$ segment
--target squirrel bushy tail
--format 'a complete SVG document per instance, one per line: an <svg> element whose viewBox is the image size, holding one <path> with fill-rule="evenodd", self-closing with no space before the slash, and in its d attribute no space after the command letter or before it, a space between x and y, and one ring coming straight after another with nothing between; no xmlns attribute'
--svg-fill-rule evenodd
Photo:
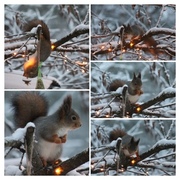
<svg viewBox="0 0 180 180"><path fill-rule="evenodd" d="M120 137L121 139L122 140L118 140L116 145L116 149L119 156L119 167L125 169L126 169L129 164L130 160L136 158L138 158L139 154L139 143L140 139L136 140L135 137L128 134L122 130L118 128L113 130L112 130L109 137L110 141L116 140L116 139Z"/></svg>
<svg viewBox="0 0 180 180"><path fill-rule="evenodd" d="M28 23L24 25L23 30L25 32L31 31L35 26L36 28L39 23L42 27L42 33L45 39L50 41L50 33L48 27L43 21L38 19L35 19L28 22Z"/></svg>
<svg viewBox="0 0 180 180"><path fill-rule="evenodd" d="M41 35L38 38L37 49L35 53L30 56L29 57L28 61L25 62L23 67L24 71L23 77L24 76L28 78L33 78L37 76L38 74L38 63L40 59L40 62L44 62L49 56L51 52L51 47L50 34L48 26L41 20L35 19L36 20L32 20L25 25L23 29L25 32L30 31L35 27L36 27L39 25L41 25L41 30L42 30L40 34L37 35ZM39 59L38 56L38 55L40 55Z"/></svg>
<svg viewBox="0 0 180 180"><path fill-rule="evenodd" d="M44 96L37 92L23 92L25 93L21 93L13 97L12 101L12 105L14 110L15 123L17 127L19 127L23 128L28 122L32 122L37 118L42 116L46 116L48 111L48 103L45 98Z"/></svg>
<svg viewBox="0 0 180 180"><path fill-rule="evenodd" d="M113 129L111 132L110 130L109 139L110 142L114 140L117 140L120 136L121 138L127 134L126 132L118 128L115 128L117 129Z"/></svg>

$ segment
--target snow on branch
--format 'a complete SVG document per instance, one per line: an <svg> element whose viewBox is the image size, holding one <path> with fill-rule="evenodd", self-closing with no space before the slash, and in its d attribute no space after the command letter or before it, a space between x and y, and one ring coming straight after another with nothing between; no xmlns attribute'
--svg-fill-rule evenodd
<svg viewBox="0 0 180 180"><path fill-rule="evenodd" d="M166 28L160 28L154 27L150 29L142 36L142 40L144 40L146 37L160 34L164 34L174 36L176 36L176 31L174 29Z"/></svg>
<svg viewBox="0 0 180 180"><path fill-rule="evenodd" d="M21 167L22 163L23 155L19 166L22 173L22 174L27 175L64 175L71 171L88 162L89 160L89 149L87 149L76 155L62 162L62 161L57 160L54 164L49 166L45 168L39 155L38 152L34 151L34 142L35 144L34 133L35 127L33 123L28 123L25 128L20 128L15 131L11 136L5 138L5 147L9 147L16 148L21 150L22 149L24 154L25 151L26 153L26 167ZM11 172L7 169L10 167L7 167L6 172ZM61 170L61 171L58 170L62 169ZM11 174L6 174L9 175Z"/></svg>
<svg viewBox="0 0 180 180"><path fill-rule="evenodd" d="M161 139L148 150L145 152L139 155L140 156L134 159L129 159L129 161L127 165L129 167L133 167L138 166L136 167L146 168L147 166L150 168L157 169L159 168L155 165L151 166L148 166L149 163L148 162L146 163L147 158L152 156L164 150L173 149L175 149L176 143L176 141L174 140ZM107 175L108 171L113 170L117 172L118 173L123 173L124 171L122 168L121 170L117 168L118 164L118 157L114 155L110 155L106 153L105 154L103 157L100 156L92 158L91 163L91 172L92 174L99 173L103 173ZM108 147L104 148L101 147L95 150L96 151L92 150L93 153L102 151L107 150L107 152L110 152L110 150L112 151L113 146L106 146ZM170 153L169 156L173 156L176 154L174 153ZM164 158L168 156L167 154L166 156L162 156L161 158ZM114 151L116 151L115 148L114 146ZM138 173L139 174L138 172L134 172L134 173ZM128 168L126 171L128 172Z"/></svg>
<svg viewBox="0 0 180 180"><path fill-rule="evenodd" d="M23 128L18 128L11 136L5 137L5 147L14 147L16 148L21 146L19 145L21 145L24 143L24 139L29 128L35 128L35 127L34 123L31 122L29 123Z"/></svg>
<svg viewBox="0 0 180 180"><path fill-rule="evenodd" d="M88 34L89 32L89 25L81 24L77 26L68 34L68 35L64 37L52 44L53 48L54 46L53 50L54 50L59 46L72 39L75 37L79 36L83 34Z"/></svg>
<svg viewBox="0 0 180 180"><path fill-rule="evenodd" d="M159 103L165 100L166 99L170 98L174 98L176 95L176 89L172 87L169 87L165 89L161 92L154 98L140 105L139 105L135 108L134 112L139 113L140 113L144 110L153 105L157 103ZM160 116L162 115L160 114L159 114Z"/></svg>
<svg viewBox="0 0 180 180"><path fill-rule="evenodd" d="M148 108L158 103L160 103L165 100L169 98L174 98L176 94L176 89L172 87L168 87L158 94L157 96L150 100L141 104L131 104L127 102L126 107L126 113L125 113L122 112L122 111L124 104L116 102L113 102L114 99L113 98L118 97L122 97L122 93L118 92L114 92L102 94L92 94L91 98L92 102L96 100L112 97L112 99L112 100L107 103L97 104L91 106L91 117L97 117L101 118L108 117L121 117L125 114L125 117L127 117L131 116L135 113L140 115L141 114L154 116L163 117L172 117L175 115L173 114L168 114L168 112L164 113L166 114L159 112L161 111L155 112L152 110L156 107L151 108L153 109ZM159 106L155 109L159 109L163 107L164 106ZM174 103L170 104L167 106L175 105L173 104Z"/></svg>
<svg viewBox="0 0 180 180"><path fill-rule="evenodd" d="M145 152L140 155L140 160L138 161L143 160L148 157L150 157L150 156L163 150L170 149L172 148L175 149L176 143L176 142L177 141L173 140L162 139L160 140L155 144L154 144L152 148L151 148L146 152Z"/></svg>

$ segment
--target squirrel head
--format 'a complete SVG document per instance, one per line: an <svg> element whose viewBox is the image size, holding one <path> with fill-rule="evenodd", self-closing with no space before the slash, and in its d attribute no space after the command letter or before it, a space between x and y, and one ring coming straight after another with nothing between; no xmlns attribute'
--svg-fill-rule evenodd
<svg viewBox="0 0 180 180"><path fill-rule="evenodd" d="M149 36L147 36L142 40L143 35L145 34L145 30L143 30L143 28L139 25L135 24L131 25L127 24L129 25L123 25L124 29L124 39L127 44L129 48L134 48L134 46L142 41L143 41L143 43L147 45L149 47L156 47L158 43L154 39L153 37ZM148 49L144 49L145 52L149 52L153 55L155 55L159 53L159 50L158 50L154 48L150 48Z"/></svg>
<svg viewBox="0 0 180 180"><path fill-rule="evenodd" d="M130 49L131 48L140 41L141 38L144 33L143 29L139 26L135 24L130 26L129 24L127 25L123 25L124 27L124 37L126 42L129 42Z"/></svg>
<svg viewBox="0 0 180 180"><path fill-rule="evenodd" d="M72 98L69 94L64 100L62 105L58 111L59 112L59 116L61 120L61 122L59 123L63 124L64 127L67 127L72 130L80 127L81 125L81 121L79 116L77 112L73 109L72 108Z"/></svg>
<svg viewBox="0 0 180 180"><path fill-rule="evenodd" d="M130 88L133 90L137 90L135 91L141 90L142 86L141 75L141 73L140 73L136 76L135 72L133 75L133 78L130 84Z"/></svg>
<svg viewBox="0 0 180 180"><path fill-rule="evenodd" d="M122 148L125 155L130 157L131 156L135 154L137 153L135 152L138 152L139 143L140 139L135 140L135 139L134 137L129 135L125 135L122 140Z"/></svg>

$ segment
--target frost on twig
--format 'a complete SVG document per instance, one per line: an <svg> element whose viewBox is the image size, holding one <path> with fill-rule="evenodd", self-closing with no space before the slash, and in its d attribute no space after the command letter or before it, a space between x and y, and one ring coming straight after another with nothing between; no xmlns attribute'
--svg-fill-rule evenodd
<svg viewBox="0 0 180 180"><path fill-rule="evenodd" d="M162 108L166 106L160 105L158 106L152 106L158 104L159 104L167 99L171 98L175 98L176 93L176 89L172 87L170 87L165 89L155 97L148 101L143 103L130 104L126 104L126 115L128 116L123 116L123 114L122 110L123 104L119 102L114 102L110 101L109 103L98 104L94 105L91 106L91 116L94 117L98 117L102 118L107 117L127 117L132 115L130 114L146 115L158 117L173 117L175 116L175 112L171 111L165 113ZM108 93L104 95L105 94L92 95L92 101L99 100L97 99L109 98L110 96L121 95L116 92L111 92L113 93ZM172 103L168 105L167 106L173 106L176 104ZM158 109L158 111L155 111L155 109Z"/></svg>

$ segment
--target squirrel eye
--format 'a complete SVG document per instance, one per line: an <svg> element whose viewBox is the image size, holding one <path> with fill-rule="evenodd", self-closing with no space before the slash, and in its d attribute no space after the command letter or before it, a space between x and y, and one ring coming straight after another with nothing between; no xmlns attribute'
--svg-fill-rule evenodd
<svg viewBox="0 0 180 180"><path fill-rule="evenodd" d="M71 118L73 121L77 120L77 117L74 115L72 115Z"/></svg>

